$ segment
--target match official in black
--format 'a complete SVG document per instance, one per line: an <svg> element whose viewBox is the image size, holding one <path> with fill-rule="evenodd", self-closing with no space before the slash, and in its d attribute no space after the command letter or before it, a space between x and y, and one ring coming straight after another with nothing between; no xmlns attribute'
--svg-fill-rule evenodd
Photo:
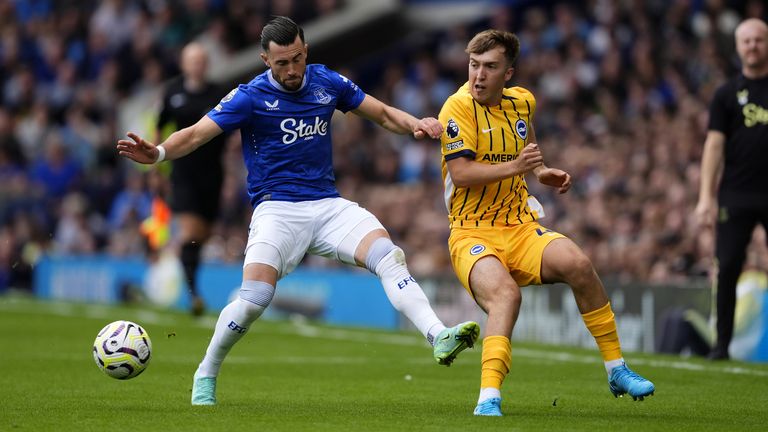
<svg viewBox="0 0 768 432"><path fill-rule="evenodd" d="M716 91L710 107L709 128L702 157L699 199L695 212L700 226L710 229L715 222L715 252L717 272L715 289L716 343L709 355L711 359L729 359L728 349L733 333L736 296L736 285L745 261L747 249L756 226L760 222L768 231L768 119L768 26L761 19L751 18L742 22L735 31L736 49L741 62L741 73L727 82Z"/></svg>
<svg viewBox="0 0 768 432"><path fill-rule="evenodd" d="M222 154L224 150L226 136L222 134L212 140L209 144L186 156L172 161L171 184L171 208L179 231L180 257L192 299L191 311L193 315L201 315L206 307L198 292L197 278L202 246L209 237L212 225L217 216L223 177ZM169 83L164 95L156 131L155 142L161 142L171 132L193 125L217 104L223 95L218 87L206 81L208 57L204 47L197 43L189 43L182 51L180 60L181 76Z"/></svg>

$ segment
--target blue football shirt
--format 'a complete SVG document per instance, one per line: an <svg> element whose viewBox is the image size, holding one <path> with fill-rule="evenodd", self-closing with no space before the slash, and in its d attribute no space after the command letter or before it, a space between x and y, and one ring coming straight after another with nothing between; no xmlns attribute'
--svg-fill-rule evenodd
<svg viewBox="0 0 768 432"><path fill-rule="evenodd" d="M226 132L241 129L243 155L248 173L247 180L250 202L255 207L263 201L273 200L298 202L339 196L335 183L332 160L331 117L336 109L345 112L357 108L365 97L365 93L349 79L321 64L309 64L301 88L293 92L284 89L272 76L270 69L257 76L247 84L241 84L224 97L218 105L206 114Z"/></svg>

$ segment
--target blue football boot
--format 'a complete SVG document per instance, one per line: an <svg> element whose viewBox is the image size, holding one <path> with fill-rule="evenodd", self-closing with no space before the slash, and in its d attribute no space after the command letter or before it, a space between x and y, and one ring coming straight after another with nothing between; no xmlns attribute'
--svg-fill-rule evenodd
<svg viewBox="0 0 768 432"><path fill-rule="evenodd" d="M650 381L635 373L624 364L623 364L612 369L609 379L609 389L616 398L628 393L633 399L642 401L645 396L653 395L655 390L654 384Z"/></svg>

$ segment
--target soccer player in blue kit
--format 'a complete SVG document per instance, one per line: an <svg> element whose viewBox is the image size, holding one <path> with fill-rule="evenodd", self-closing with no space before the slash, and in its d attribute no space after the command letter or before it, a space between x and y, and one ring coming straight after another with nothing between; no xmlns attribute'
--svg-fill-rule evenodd
<svg viewBox="0 0 768 432"><path fill-rule="evenodd" d="M462 350L473 345L479 334L479 324L469 321L447 328L436 316L421 288L408 271L403 251L390 240L387 232L375 216L355 203L341 198L336 188L333 170L330 122L335 110L351 111L395 133L413 134L415 138L440 138L443 128L435 118L419 119L381 102L360 90L352 81L320 64L307 64L307 47L302 29L287 17L275 17L262 29L262 58L269 69L246 84L242 84L225 96L217 106L195 124L175 132L158 146L131 132L128 139L117 142L118 154L140 163L151 164L184 156L223 132L241 129L243 155L247 169L248 192L253 209L243 267L243 280L238 297L221 311L210 344L193 378L192 405L214 405L216 381L224 357L271 302L278 280L292 271L307 253L328 257L352 265L364 266L379 277L391 304L412 322L434 347L434 357L439 364L449 365Z"/></svg>

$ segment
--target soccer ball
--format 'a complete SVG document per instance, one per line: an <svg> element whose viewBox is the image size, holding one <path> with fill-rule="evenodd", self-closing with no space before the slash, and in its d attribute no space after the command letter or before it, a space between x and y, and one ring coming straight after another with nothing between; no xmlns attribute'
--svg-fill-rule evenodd
<svg viewBox="0 0 768 432"><path fill-rule="evenodd" d="M129 379L137 376L143 372L150 361L152 347L149 335L143 328L134 322L121 320L113 322L107 325L98 333L93 346L93 357L98 367L109 376L116 379Z"/></svg>

